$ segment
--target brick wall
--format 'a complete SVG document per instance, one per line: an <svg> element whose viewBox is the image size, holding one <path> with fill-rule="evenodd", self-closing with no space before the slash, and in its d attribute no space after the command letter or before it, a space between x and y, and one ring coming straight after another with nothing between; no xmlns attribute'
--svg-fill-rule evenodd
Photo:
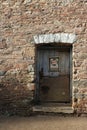
<svg viewBox="0 0 87 130"><path fill-rule="evenodd" d="M53 33L51 34L60 33L73 33L77 35L77 41L74 43L73 48L73 80L72 78L73 84L73 107L76 111L81 112L87 112L87 57L87 5L87 1L85 0L31 0L2 0L0 3L0 58L0 96L1 94L0 103L0 108L2 112L19 113L23 112L29 114L32 110L31 103L33 99L33 85L35 88L35 84L33 82L35 79L35 48L33 36L40 34L46 34Z"/></svg>

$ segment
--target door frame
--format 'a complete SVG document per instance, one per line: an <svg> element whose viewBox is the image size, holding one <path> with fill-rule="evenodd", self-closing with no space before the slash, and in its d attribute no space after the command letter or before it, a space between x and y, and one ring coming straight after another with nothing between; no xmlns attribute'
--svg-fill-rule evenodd
<svg viewBox="0 0 87 130"><path fill-rule="evenodd" d="M39 92L39 80L37 74L37 52L40 48L40 47L44 48L44 46L49 48L50 44L40 44L36 45L36 56L35 65L36 79L36 85L34 97L34 100L36 104L40 103L39 96L40 95ZM72 74L73 70L72 72L73 67L72 60L72 54L73 50L72 52L73 48L72 43L71 45L63 44L62 47L65 47L70 49L70 53L69 51L70 57L70 105L72 102L72 86L73 72ZM58 44L56 47L60 47L61 45L62 44ZM53 45L52 43L53 47L55 47L55 45L56 44Z"/></svg>

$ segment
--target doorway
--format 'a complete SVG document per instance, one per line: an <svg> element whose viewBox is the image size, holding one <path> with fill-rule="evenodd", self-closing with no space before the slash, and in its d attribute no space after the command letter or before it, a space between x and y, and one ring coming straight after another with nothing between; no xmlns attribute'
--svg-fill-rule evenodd
<svg viewBox="0 0 87 130"><path fill-rule="evenodd" d="M48 44L46 45L38 45L36 48L37 55L36 60L36 88L35 97L37 101L42 102L40 103L47 102L66 103L70 103L71 101L72 94L71 83L71 73L72 69L71 64L71 58L72 46L60 45L54 45Z"/></svg>

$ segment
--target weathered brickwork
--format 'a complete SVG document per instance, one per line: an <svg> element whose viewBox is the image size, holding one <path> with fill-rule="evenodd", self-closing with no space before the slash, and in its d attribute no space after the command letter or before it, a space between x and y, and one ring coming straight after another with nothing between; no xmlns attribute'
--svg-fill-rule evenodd
<svg viewBox="0 0 87 130"><path fill-rule="evenodd" d="M69 33L73 33L77 36L77 40L76 41L73 45L73 59L72 57L73 65L73 77L72 82L73 96L72 101L73 101L72 105L75 111L80 112L87 112L87 1L85 0L1 0L0 3L0 96L0 107L1 111L4 110L7 112L21 113L21 111L25 111L23 112L29 114L32 110L31 103L33 100L33 96L35 84L35 51L34 36L41 34Z"/></svg>

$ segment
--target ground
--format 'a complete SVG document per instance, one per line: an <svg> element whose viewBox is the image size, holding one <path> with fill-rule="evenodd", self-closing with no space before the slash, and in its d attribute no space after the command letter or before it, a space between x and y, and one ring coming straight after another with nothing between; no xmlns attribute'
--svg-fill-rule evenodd
<svg viewBox="0 0 87 130"><path fill-rule="evenodd" d="M19 117L15 116L11 117L1 117L0 120L0 130L71 130L69 129L74 130L87 130L87 117L83 117L67 116L67 117L55 115L56 116L51 115L45 116L47 115L37 115L39 116L23 117Z"/></svg>

